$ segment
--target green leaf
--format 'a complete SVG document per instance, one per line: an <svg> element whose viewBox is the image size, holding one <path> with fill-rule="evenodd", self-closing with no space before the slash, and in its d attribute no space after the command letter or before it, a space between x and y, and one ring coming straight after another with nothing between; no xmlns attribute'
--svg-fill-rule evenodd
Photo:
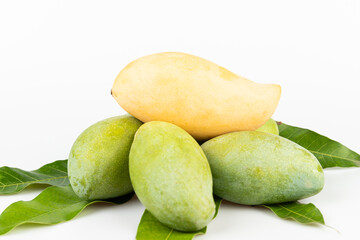
<svg viewBox="0 0 360 240"><path fill-rule="evenodd" d="M8 194L15 193L19 192L28 186L32 184L46 184L58 186L65 186L69 185L69 182L67 174L67 160L59 160L43 166L37 170L31 171L25 171L17 168L3 167L0 168L0 194Z"/></svg>
<svg viewBox="0 0 360 240"><path fill-rule="evenodd" d="M138 240L189 240L193 239L193 237L197 235L206 233L206 227L198 231L194 232L181 232L168 227L159 222L148 210L145 210L138 227L136 238ZM215 218L218 212L222 199L215 196L216 212L213 218Z"/></svg>
<svg viewBox="0 0 360 240"><path fill-rule="evenodd" d="M288 219L292 219L298 222L306 224L313 223L325 224L323 216L318 208L314 205L310 203L308 204L304 204L297 202L288 202L290 203L286 203L267 205L261 205L269 209L275 213L275 214L281 218Z"/></svg>
<svg viewBox="0 0 360 240"><path fill-rule="evenodd" d="M300 145L308 150L314 154L314 155L319 161L323 168L336 167L360 167L360 155L353 151L336 141L330 139L317 133L310 130L292 126L282 123L278 122L279 131L281 136L290 140Z"/></svg>
<svg viewBox="0 0 360 240"><path fill-rule="evenodd" d="M222 198L218 197L219 196L214 195L214 199L216 207L215 209L215 213L213 219L217 216L219 209L220 206L222 201Z"/></svg>
<svg viewBox="0 0 360 240"><path fill-rule="evenodd" d="M131 199L133 195L133 193L115 199L90 201L81 199L75 194L70 186L63 187L55 186L47 188L35 198L30 201L19 201L12 204L4 210L0 217L0 235L4 234L18 226L26 223L49 224L54 224L70 220L82 211L88 205L98 202L106 202L118 204L124 203Z"/></svg>

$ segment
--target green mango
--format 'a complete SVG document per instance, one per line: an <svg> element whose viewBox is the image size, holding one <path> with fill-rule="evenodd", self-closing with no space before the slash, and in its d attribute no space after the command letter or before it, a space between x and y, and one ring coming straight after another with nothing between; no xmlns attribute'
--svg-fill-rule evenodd
<svg viewBox="0 0 360 240"><path fill-rule="evenodd" d="M279 135L279 131L277 123L272 119L270 118L266 123L259 128L255 130L258 131L270 133L277 135Z"/></svg>
<svg viewBox="0 0 360 240"><path fill-rule="evenodd" d="M68 174L71 185L74 191L79 197L90 200L99 199L104 199L116 197L129 193L133 191L128 170L129 160L128 156L135 133L142 124L139 120L129 115L126 115L109 118L96 123L85 130L81 134L76 140L71 149L68 160Z"/></svg>
<svg viewBox="0 0 360 240"><path fill-rule="evenodd" d="M249 205L270 204L292 201L312 196L321 191L324 185L324 175L323 170L317 159L307 150L295 143L282 137L273 134L256 131L244 131L242 132L235 132L219 136L205 142L202 147L208 159L212 171L214 186L214 194L227 200L236 203Z"/></svg>
<svg viewBox="0 0 360 240"><path fill-rule="evenodd" d="M215 205L212 192L212 177L210 167L204 153L196 141L184 130L172 124L159 121L153 121L144 124L140 127L135 136L133 144L130 151L129 162L130 176L136 195L145 207L162 223L171 228L181 231L196 231L203 228L210 222L214 215L215 211Z"/></svg>

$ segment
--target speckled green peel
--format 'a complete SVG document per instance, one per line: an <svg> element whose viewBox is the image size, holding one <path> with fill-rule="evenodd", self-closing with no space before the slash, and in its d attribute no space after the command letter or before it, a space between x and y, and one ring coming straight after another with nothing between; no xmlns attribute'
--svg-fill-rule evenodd
<svg viewBox="0 0 360 240"><path fill-rule="evenodd" d="M209 161L213 175L214 187L214 193L218 196L230 201L237 203L251 205L279 203L293 201L311 196L321 191L324 184L324 174L321 166L315 157L308 151L302 147L286 139L276 135L257 131L245 131L226 134L212 139L204 143L202 147Z"/></svg>
<svg viewBox="0 0 360 240"><path fill-rule="evenodd" d="M88 200L113 198L124 195L133 191L129 175L128 165L128 157L130 149L135 133L142 123L135 118L129 115L125 115L106 119L95 124L86 129L76 140L72 147L68 161L68 173L70 182L75 193L80 197Z"/></svg>
<svg viewBox="0 0 360 240"><path fill-rule="evenodd" d="M184 130L172 124L158 121L153 121L142 125L137 132L130 152L129 163L131 180L136 194L145 207L162 223L171 228L181 231L196 231L206 226L211 220L215 212L215 205L212 192L212 177L210 167L204 153L196 141Z"/></svg>
<svg viewBox="0 0 360 240"><path fill-rule="evenodd" d="M270 118L266 123L256 130L257 131L259 131L267 133L271 133L277 135L279 135L279 131L277 123L272 119Z"/></svg>

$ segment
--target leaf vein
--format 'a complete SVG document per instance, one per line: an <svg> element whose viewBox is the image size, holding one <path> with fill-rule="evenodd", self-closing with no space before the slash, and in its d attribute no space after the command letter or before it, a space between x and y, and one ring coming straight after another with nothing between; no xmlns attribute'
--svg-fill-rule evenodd
<svg viewBox="0 0 360 240"><path fill-rule="evenodd" d="M311 152L316 154L323 155L325 156L338 158L349 161L356 162L358 163L359 161L360 160L356 160L348 158L338 156L324 153L312 150L308 150Z"/></svg>
<svg viewBox="0 0 360 240"><path fill-rule="evenodd" d="M168 240L174 229L171 229L171 230L167 236L165 240Z"/></svg>
<svg viewBox="0 0 360 240"><path fill-rule="evenodd" d="M50 168L60 172L63 173L67 174L67 172L53 167L51 166L47 166L45 167Z"/></svg>
<svg viewBox="0 0 360 240"><path fill-rule="evenodd" d="M19 182L23 182L23 181L9 173L4 171L3 173L4 173L19 181Z"/></svg>
<svg viewBox="0 0 360 240"><path fill-rule="evenodd" d="M21 185L24 184L30 184L40 182L52 181L58 179L64 178L64 182L66 180L67 176L60 176L62 177L57 177L45 179L37 179L37 181L28 181L16 183L10 184L4 184L4 187L15 186Z"/></svg>
<svg viewBox="0 0 360 240"><path fill-rule="evenodd" d="M279 205L279 206L290 212L296 214L294 215L298 215L302 217L312 221L317 221L314 219L310 218L306 216L291 210L292 209L287 208L280 204Z"/></svg>

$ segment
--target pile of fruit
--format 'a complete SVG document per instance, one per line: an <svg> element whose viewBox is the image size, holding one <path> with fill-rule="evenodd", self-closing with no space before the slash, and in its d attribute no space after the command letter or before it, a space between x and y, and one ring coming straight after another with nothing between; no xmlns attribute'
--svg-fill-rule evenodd
<svg viewBox="0 0 360 240"><path fill-rule="evenodd" d="M189 240L198 234L205 233L207 225L216 215L221 199L244 205L259 205L270 209L281 218L292 218L301 223L316 223L325 224L322 214L313 204L304 204L296 201L319 193L324 185L323 167L360 167L360 155L335 141L309 130L278 123L271 118L279 102L281 91L280 86L273 84L259 84L237 75L213 63L198 57L181 53L160 53L143 57L128 64L116 78L111 93L119 105L130 114L109 118L94 124L81 133L73 145L68 159L50 163L34 171L26 171L16 168L0 167L0 194L15 194L32 184L52 184L31 201L21 201L13 203L0 214L0 236L25 223L54 224L72 219L87 206L97 202L124 203L132 198L135 193L146 209L140 222L136 236L138 240L182 239Z"/></svg>
<svg viewBox="0 0 360 240"><path fill-rule="evenodd" d="M128 194L133 191L147 210L163 224L178 231L197 231L203 228L213 219L215 212L214 194L226 200L236 203L249 205L272 204L293 201L311 196L323 189L324 181L323 169L314 155L304 148L293 142L279 136L277 124L271 117L277 106L280 96L280 86L276 85L254 83L204 59L183 53L160 53L138 59L126 66L118 75L111 91L113 96L122 108L133 116L128 115L110 118L99 122L86 129L78 138L72 147L68 162L69 179L74 192L80 197L88 200L113 198Z"/></svg>

